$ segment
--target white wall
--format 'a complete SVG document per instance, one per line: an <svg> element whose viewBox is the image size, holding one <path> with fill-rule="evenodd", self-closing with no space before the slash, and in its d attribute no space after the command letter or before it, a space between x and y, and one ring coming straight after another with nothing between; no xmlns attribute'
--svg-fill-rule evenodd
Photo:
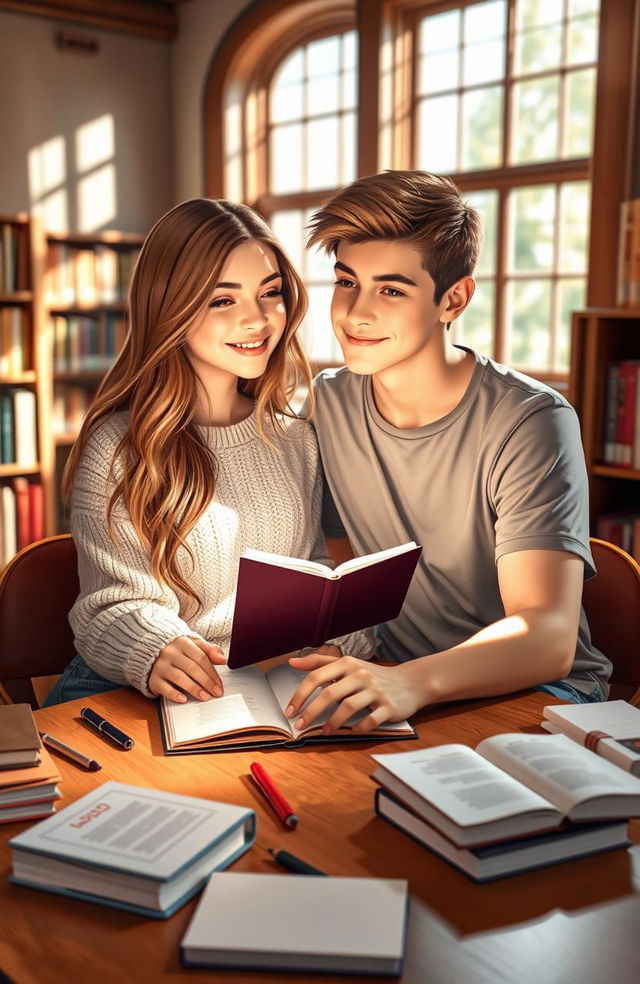
<svg viewBox="0 0 640 984"><path fill-rule="evenodd" d="M171 76L172 104L174 124L174 193L176 202L204 195L203 104L205 85L212 57L225 32L242 11L252 4L246 0L191 0L191 2L178 5L179 25L179 36L172 46Z"/></svg>
<svg viewBox="0 0 640 984"><path fill-rule="evenodd" d="M170 43L39 18L0 10L0 213L30 210L34 197L42 199L43 190L29 176L29 154L36 165L38 183L43 180L50 217L66 212L66 225L73 230L92 227L144 232L173 202L172 130L170 112ZM103 133L113 131L113 153L106 145L106 160L82 167L75 147L79 128L97 119L103 119ZM58 29L98 39L101 51L91 56L61 52L54 44ZM83 206L82 195L90 192L88 206ZM66 208L61 206L61 194L66 196ZM86 174L93 175L93 184L86 182Z"/></svg>

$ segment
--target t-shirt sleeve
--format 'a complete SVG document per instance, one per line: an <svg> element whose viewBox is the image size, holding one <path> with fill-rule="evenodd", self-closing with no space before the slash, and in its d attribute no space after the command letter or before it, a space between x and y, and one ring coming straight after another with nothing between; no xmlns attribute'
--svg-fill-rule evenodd
<svg viewBox="0 0 640 984"><path fill-rule="evenodd" d="M593 577L595 570L589 546L588 486L578 418L570 406L546 404L529 414L510 432L495 460L489 482L489 493L495 513L496 561L503 555L521 550L538 549L562 550L581 556L585 565L585 579Z"/></svg>

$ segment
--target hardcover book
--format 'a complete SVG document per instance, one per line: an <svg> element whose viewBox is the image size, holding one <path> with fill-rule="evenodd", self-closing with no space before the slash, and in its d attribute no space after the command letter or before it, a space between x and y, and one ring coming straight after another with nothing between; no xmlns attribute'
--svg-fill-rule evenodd
<svg viewBox="0 0 640 984"><path fill-rule="evenodd" d="M414 728L407 722L386 723L364 734L353 734L352 725L368 714L366 710L353 716L333 735L323 735L322 727L335 708L329 707L307 728L298 731L284 713L295 690L306 674L284 663L270 669L265 675L256 666L233 671L224 666L216 667L224 688L224 695L204 702L189 697L186 703L175 703L162 696L158 703L162 735L166 755L235 750L239 748L256 749L271 746L294 748L307 743L412 738L416 736Z"/></svg>
<svg viewBox="0 0 640 984"><path fill-rule="evenodd" d="M15 837L9 843L12 851L13 871L10 880L17 883L158 918L167 918L199 890L212 872L225 868L250 848L255 836L255 814L249 808L109 781L54 815Z"/></svg>
<svg viewBox="0 0 640 984"><path fill-rule="evenodd" d="M400 612L422 548L412 542L369 555L351 559L334 569L315 562L249 550L240 558L238 579L228 665L233 669L310 646L320 646L330 639L395 618Z"/></svg>
<svg viewBox="0 0 640 984"><path fill-rule="evenodd" d="M549 705L543 709L544 720L540 726L552 733L561 733L583 745L587 745L598 755L628 772L640 777L640 709L622 700L616 700L591 704Z"/></svg>
<svg viewBox="0 0 640 984"><path fill-rule="evenodd" d="M500 734L482 741L475 751L463 745L451 744L411 752L373 756L378 766L372 777L391 795L450 840L455 846L469 848L560 828L565 820L576 822L624 820L640 815L640 780L629 775L562 735Z"/></svg>
<svg viewBox="0 0 640 984"><path fill-rule="evenodd" d="M538 835L512 839L484 846L459 848L437 829L419 816L382 788L377 788L375 799L376 814L431 850L476 881L483 882L533 869L630 845L625 821L599 823L567 824L559 830Z"/></svg>
<svg viewBox="0 0 640 984"><path fill-rule="evenodd" d="M389 879L234 873L214 874L208 883L181 944L181 958L186 966L334 973L350 973L398 976L402 972L408 905L407 881Z"/></svg>

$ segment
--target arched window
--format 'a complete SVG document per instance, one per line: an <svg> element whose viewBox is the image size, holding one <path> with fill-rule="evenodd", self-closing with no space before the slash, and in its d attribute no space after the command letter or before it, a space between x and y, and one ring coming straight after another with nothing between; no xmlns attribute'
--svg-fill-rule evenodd
<svg viewBox="0 0 640 984"><path fill-rule="evenodd" d="M631 147L629 121L632 86L633 0L365 0L269 0L250 6L212 60L205 104L207 194L225 194L254 206L270 220L301 271L312 297L310 348L317 363L335 362L339 358L329 326L330 274L322 257L305 255L301 235L310 211L351 178L387 168L423 168L451 175L468 199L484 216L486 240L472 305L453 331L455 339L558 385L568 377L571 312L587 304L614 304L619 202L629 196Z"/></svg>

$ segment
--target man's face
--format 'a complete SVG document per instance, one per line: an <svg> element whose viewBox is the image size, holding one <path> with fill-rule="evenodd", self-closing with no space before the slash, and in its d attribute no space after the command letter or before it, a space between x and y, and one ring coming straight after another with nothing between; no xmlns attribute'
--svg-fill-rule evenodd
<svg viewBox="0 0 640 984"><path fill-rule="evenodd" d="M437 335L440 316L447 306L446 294L437 306L434 301L434 281L422 267L420 254L409 245L393 241L378 240L355 244L341 243L337 251L335 269L336 281L331 308L333 329L342 348L348 368L357 374L376 374L411 362L427 349Z"/></svg>

